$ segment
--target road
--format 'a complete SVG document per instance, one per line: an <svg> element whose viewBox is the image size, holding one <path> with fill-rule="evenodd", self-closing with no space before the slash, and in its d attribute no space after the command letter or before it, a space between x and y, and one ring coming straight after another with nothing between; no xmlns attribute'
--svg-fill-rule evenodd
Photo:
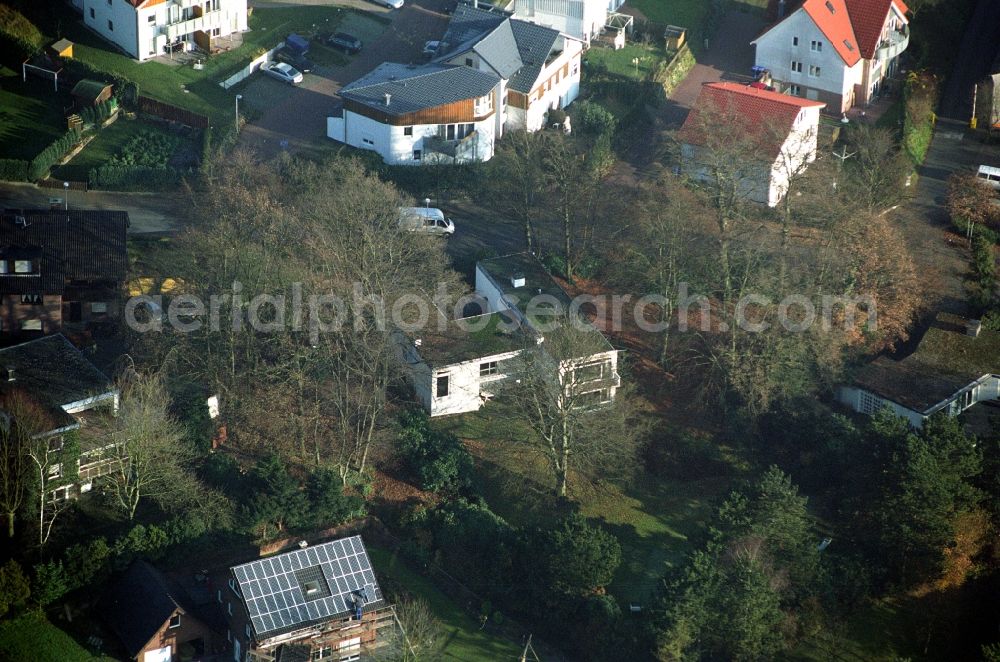
<svg viewBox="0 0 1000 662"><path fill-rule="evenodd" d="M176 231L186 222L184 196L181 192L159 193L124 193L100 191L71 191L68 195L69 209L80 208L91 210L124 210L129 212L130 225L129 233L135 235L168 233ZM56 189L40 188L33 184L0 182L0 208L47 208L50 197L63 197L63 191Z"/></svg>

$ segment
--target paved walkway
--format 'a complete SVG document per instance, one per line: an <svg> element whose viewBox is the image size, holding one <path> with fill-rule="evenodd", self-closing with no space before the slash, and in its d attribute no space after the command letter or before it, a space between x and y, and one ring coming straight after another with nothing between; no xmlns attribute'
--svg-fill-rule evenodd
<svg viewBox="0 0 1000 662"><path fill-rule="evenodd" d="M425 41L441 38L447 26L448 17L443 10L451 4L450 0L418 0L405 4L403 8L389 13L394 22L373 43L369 43L345 66L317 70L316 75L309 75L304 85L288 89L283 101L270 107L259 120L245 126L240 136L240 146L254 148L262 158L267 158L283 150L282 141L287 141L285 148L290 152L305 149L318 142L331 140L325 136L327 119L336 101L336 92L344 85L357 79L383 62L419 63L425 61L422 52ZM280 4L334 4L370 10L379 10L374 4L354 0L340 0L336 2L315 1Z"/></svg>

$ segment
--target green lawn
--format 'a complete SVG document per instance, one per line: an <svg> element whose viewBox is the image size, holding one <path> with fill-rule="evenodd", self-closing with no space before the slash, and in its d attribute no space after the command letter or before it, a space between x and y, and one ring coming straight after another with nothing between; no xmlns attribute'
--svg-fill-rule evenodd
<svg viewBox="0 0 1000 662"><path fill-rule="evenodd" d="M636 80L644 80L666 56L664 49L660 47L648 46L638 43L628 43L624 48L617 50L606 48L593 48L587 51L585 58L585 62L588 68L588 73L598 74L605 70L608 75Z"/></svg>
<svg viewBox="0 0 1000 662"><path fill-rule="evenodd" d="M139 120L130 120L120 117L116 122L105 128L78 154L67 164L53 168L52 175L53 179L64 179L72 181L87 181L90 170L105 164L110 158L119 154L122 148L129 139L142 131L163 132L160 128L153 124Z"/></svg>
<svg viewBox="0 0 1000 662"><path fill-rule="evenodd" d="M443 593L428 579L414 571L393 553L385 549L368 545L368 551L380 576L400 585L410 594L425 601L441 624L447 640L440 659L447 660L460 660L464 662L499 662L516 660L522 650L511 641L493 636L481 630L478 623Z"/></svg>
<svg viewBox="0 0 1000 662"><path fill-rule="evenodd" d="M0 623L0 660L30 660L34 662L95 662L109 659L102 657L95 657L83 648L70 636L52 624L42 614L28 613L18 618Z"/></svg>
<svg viewBox="0 0 1000 662"><path fill-rule="evenodd" d="M23 83L19 74L5 68L0 68L0 158L20 159L29 160L66 132L67 128L61 107L69 104L69 95L55 93L50 82L30 77L27 84Z"/></svg>
<svg viewBox="0 0 1000 662"><path fill-rule="evenodd" d="M231 117L232 98L235 92L224 90L217 84L237 71L256 55L274 46L291 32L309 33L335 29L349 12L335 7L305 6L300 7L268 7L255 9L249 21L251 30L243 35L243 44L233 50L209 57L200 71L190 66L172 65L154 61L140 63L115 51L101 39L89 31L77 20L69 20L72 14L67 16L63 30L66 36L75 42L74 53L76 58L102 70L122 74L138 83L140 93L208 116L217 121Z"/></svg>
<svg viewBox="0 0 1000 662"><path fill-rule="evenodd" d="M627 4L636 9L651 21L695 29L699 30L706 16L710 0L628 0ZM733 4L757 8L766 8L769 0L733 0Z"/></svg>

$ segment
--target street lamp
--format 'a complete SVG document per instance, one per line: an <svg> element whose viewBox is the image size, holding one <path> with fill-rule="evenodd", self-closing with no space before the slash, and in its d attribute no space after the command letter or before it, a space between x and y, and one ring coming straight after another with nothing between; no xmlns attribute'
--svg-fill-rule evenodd
<svg viewBox="0 0 1000 662"><path fill-rule="evenodd" d="M69 181L63 181L64 191L64 208L68 213L68 193L70 185Z"/></svg>
<svg viewBox="0 0 1000 662"><path fill-rule="evenodd" d="M242 94L237 94L235 97L235 110L236 130L237 134L239 131L239 102L242 98Z"/></svg>

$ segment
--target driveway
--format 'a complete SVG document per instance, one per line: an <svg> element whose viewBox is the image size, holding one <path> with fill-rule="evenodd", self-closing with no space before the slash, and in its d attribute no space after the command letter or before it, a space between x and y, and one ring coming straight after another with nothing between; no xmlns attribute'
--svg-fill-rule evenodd
<svg viewBox="0 0 1000 662"><path fill-rule="evenodd" d="M260 157L269 157L284 149L295 151L308 148L318 142L326 141L326 120L335 103L336 92L344 85L357 79L383 62L419 63L425 61L422 51L425 41L441 38L449 20L443 9L452 4L452 0L416 0L406 4L402 9L386 13L393 22L381 35L368 44L346 65L335 67L318 67L316 71L308 75L302 85L295 87L284 86L276 81L253 81L244 94L265 95L263 116L243 128L239 145L256 149ZM321 3L358 7L358 0ZM367 10L378 11L376 5L361 3ZM311 2L289 2L281 4L318 4L322 0ZM258 83L277 83L257 89Z"/></svg>

